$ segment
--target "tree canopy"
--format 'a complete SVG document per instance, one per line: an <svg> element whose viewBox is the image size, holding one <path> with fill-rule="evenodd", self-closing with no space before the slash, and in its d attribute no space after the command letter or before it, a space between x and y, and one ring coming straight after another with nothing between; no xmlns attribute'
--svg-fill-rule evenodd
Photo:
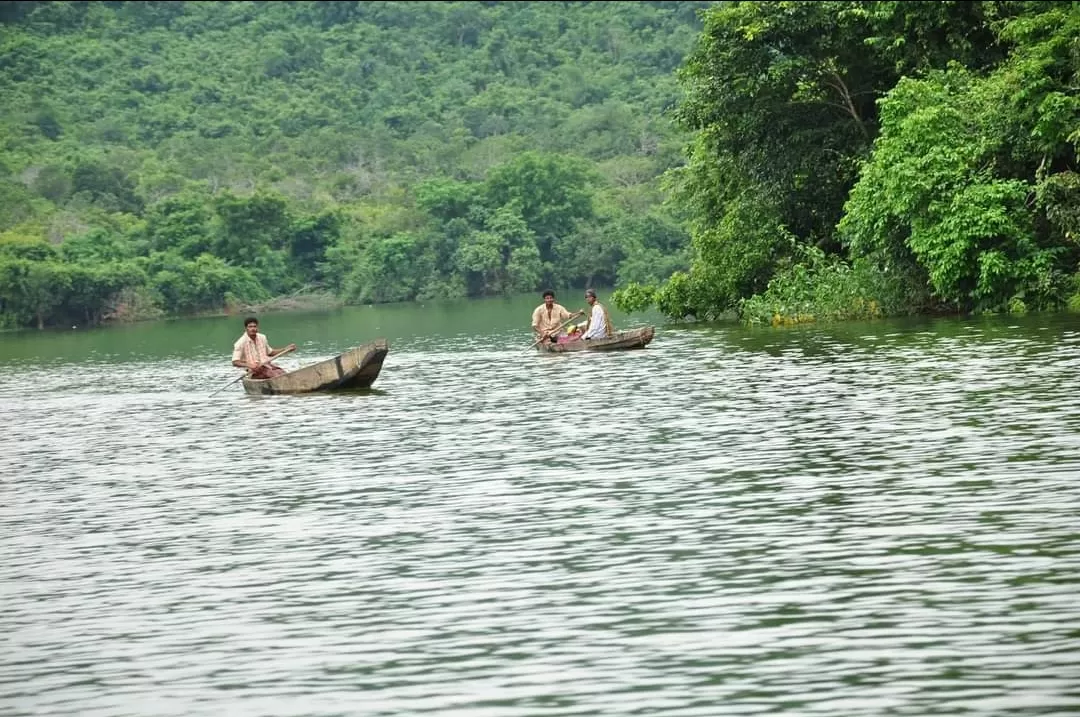
<svg viewBox="0 0 1080 717"><path fill-rule="evenodd" d="M693 265L661 285L633 284L616 296L627 309L655 303L671 316L708 318L733 313L749 321L790 321L931 311L1022 311L1080 304L1077 148L1080 136L1080 4L1073 2L734 2L707 10L701 39L679 74L688 94L677 110L681 124L695 135L685 167L671 170L671 184L692 219Z"/></svg>
<svg viewBox="0 0 1080 717"><path fill-rule="evenodd" d="M9 2L0 6L0 328L222 310L297 292L324 292L351 303L476 296L591 284L619 286L614 299L627 311L654 305L673 318L737 315L746 321L779 323L924 312L1013 311L1080 306L1080 95L1080 2L987 0L922 3L843 0L757 2Z"/></svg>
<svg viewBox="0 0 1080 717"><path fill-rule="evenodd" d="M325 291L354 302L471 296L590 282L613 284L625 276L656 282L689 265L689 235L677 210L665 205L658 178L682 162L687 132L670 122L681 93L675 73L701 29L699 2L12 2L0 5L0 246L0 326L94 323L111 317L202 312L298 291ZM74 286L75 269L110 278Z"/></svg>

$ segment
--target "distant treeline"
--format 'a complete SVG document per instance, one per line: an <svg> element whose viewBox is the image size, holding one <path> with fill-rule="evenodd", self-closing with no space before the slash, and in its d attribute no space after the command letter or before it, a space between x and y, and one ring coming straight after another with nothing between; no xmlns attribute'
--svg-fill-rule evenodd
<svg viewBox="0 0 1080 717"><path fill-rule="evenodd" d="M691 135L669 121L681 95L675 72L700 33L703 2L272 2L11 2L0 5L0 263L0 327L94 324L103 320L218 311L297 291L330 292L349 302L379 302L537 290L543 286L658 282L690 264L686 218L662 202L661 175L685 161L682 148Z"/></svg>

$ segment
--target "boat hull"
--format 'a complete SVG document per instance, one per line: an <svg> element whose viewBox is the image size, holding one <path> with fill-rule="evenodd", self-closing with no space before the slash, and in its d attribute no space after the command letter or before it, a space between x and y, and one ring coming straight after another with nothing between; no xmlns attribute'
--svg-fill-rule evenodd
<svg viewBox="0 0 1080 717"><path fill-rule="evenodd" d="M337 356L270 379L243 379L243 387L248 394L261 395L296 394L369 388L378 376L389 348L386 340L379 339L373 342L352 348Z"/></svg>
<svg viewBox="0 0 1080 717"><path fill-rule="evenodd" d="M647 326L641 328L618 332L605 339L578 340L560 344L543 344L538 347L541 352L552 353L562 353L586 351L606 351L627 350L644 348L652 341L654 334L654 327Z"/></svg>

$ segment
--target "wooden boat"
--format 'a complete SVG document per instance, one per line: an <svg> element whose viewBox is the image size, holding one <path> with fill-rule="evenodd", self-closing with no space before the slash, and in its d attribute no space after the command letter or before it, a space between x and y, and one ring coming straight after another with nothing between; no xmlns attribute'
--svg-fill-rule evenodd
<svg viewBox="0 0 1080 717"><path fill-rule="evenodd" d="M369 388L378 376L389 347L386 339L378 339L373 342L352 348L333 358L309 365L270 379L243 379L244 390L249 394L273 395L278 394L293 394Z"/></svg>
<svg viewBox="0 0 1080 717"><path fill-rule="evenodd" d="M571 341L566 343L542 344L538 347L541 352L558 353L584 351L607 351L636 349L643 348L652 341L654 334L654 326L644 327L615 333L610 337L602 339L580 340Z"/></svg>

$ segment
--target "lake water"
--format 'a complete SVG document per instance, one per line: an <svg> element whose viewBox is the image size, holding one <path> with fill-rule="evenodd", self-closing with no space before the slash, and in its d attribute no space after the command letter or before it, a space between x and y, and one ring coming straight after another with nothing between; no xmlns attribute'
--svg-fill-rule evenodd
<svg viewBox="0 0 1080 717"><path fill-rule="evenodd" d="M210 396L238 374L229 364L231 344L242 332L239 317L169 322L88 331L0 334L0 713L7 715L416 715L513 717L559 715L1053 715L1080 711L1080 315L898 321L787 329L675 325L612 311L618 327L657 323L656 339L642 352L545 356L526 351L533 297L425 306L356 307L333 313L265 315L261 327L274 346L299 345L281 364L292 368L382 336L391 351L371 393L250 398L236 385Z"/></svg>

